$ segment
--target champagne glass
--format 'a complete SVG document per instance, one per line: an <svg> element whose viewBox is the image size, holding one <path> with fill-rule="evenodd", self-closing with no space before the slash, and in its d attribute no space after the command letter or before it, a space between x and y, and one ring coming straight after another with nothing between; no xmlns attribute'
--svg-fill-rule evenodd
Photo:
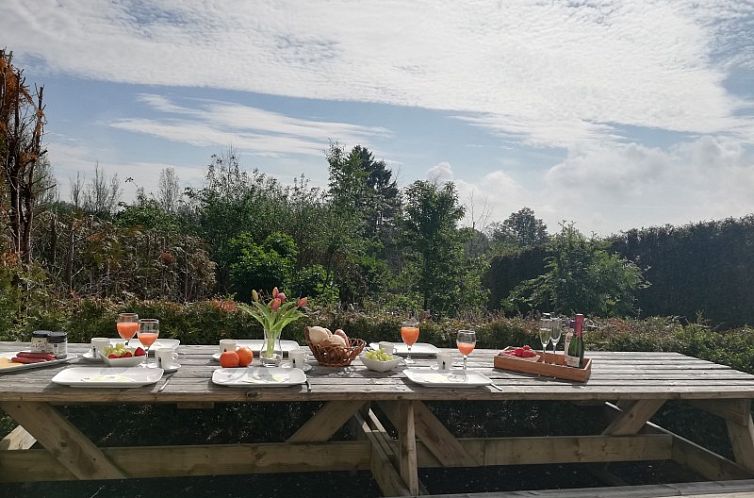
<svg viewBox="0 0 754 498"><path fill-rule="evenodd" d="M408 353L405 363L408 364L414 364L415 362L411 357L411 347L417 342L419 335L419 325L418 321L412 319L402 323L400 331L402 340L407 345Z"/></svg>
<svg viewBox="0 0 754 498"><path fill-rule="evenodd" d="M476 335L474 330L459 330L457 336L457 346L460 352L463 356L463 370L467 371L467 358L474 350L476 342Z"/></svg>
<svg viewBox="0 0 754 498"><path fill-rule="evenodd" d="M130 341L137 333L139 329L139 318L137 314L133 313L119 313L117 319L116 324L116 328L119 335L125 342L125 345L128 346Z"/></svg>
<svg viewBox="0 0 754 498"><path fill-rule="evenodd" d="M159 320L155 319L143 319L139 321L138 340L146 347L145 362L144 367L151 367L149 360L149 349L156 341L159 335Z"/></svg>
<svg viewBox="0 0 754 498"><path fill-rule="evenodd" d="M539 339L542 345L542 361L547 364L546 355L546 350L551 340L551 324L552 320L549 318L549 314L545 314L543 318L540 321L538 332Z"/></svg>
<svg viewBox="0 0 754 498"><path fill-rule="evenodd" d="M553 345L553 354L556 355L556 349L557 345L561 338L562 334L562 321L560 318L552 319L551 326L551 330L550 339Z"/></svg>

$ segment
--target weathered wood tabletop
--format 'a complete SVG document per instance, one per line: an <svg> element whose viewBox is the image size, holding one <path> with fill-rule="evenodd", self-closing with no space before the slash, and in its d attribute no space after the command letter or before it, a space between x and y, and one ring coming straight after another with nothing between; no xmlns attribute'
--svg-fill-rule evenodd
<svg viewBox="0 0 754 498"><path fill-rule="evenodd" d="M162 392L157 392L162 381L152 386L133 389L78 389L50 384L51 377L68 366L99 366L95 364L75 362L64 365L3 375L0 379L0 401L24 400L28 401L109 402L245 401L251 398L262 401L394 400L403 399L432 400L472 399L477 400L580 400L754 398L754 376L711 362L674 353L612 352L589 352L594 361L593 372L588 383L582 384L503 371L491 367L496 350L475 350L469 359L469 367L492 378L497 388L458 389L428 388L410 383L401 369L385 374L367 370L358 359L347 369L319 367L312 358L313 369L307 373L312 389L309 394L304 386L275 389L232 389L212 384L210 375L219 365L210 356L217 351L217 346L192 345L178 347L180 369ZM436 363L435 358L417 358L416 368L425 368ZM17 351L22 345L6 342L0 344L0 351ZM88 349L88 345L74 344L69 346L70 353L80 354Z"/></svg>
<svg viewBox="0 0 754 498"><path fill-rule="evenodd" d="M315 471L370 470L385 495L418 494L423 488L418 476L418 467L461 467L578 462L605 462L673 459L709 480L740 479L754 476L754 426L751 415L751 401L754 397L754 376L714 363L674 353L612 352L589 352L593 362L591 379L583 384L492 369L494 350L475 350L469 360L469 367L490 377L496 387L460 388L427 388L410 383L401 368L389 373L370 372L357 360L348 368L324 368L311 359L312 368L307 374L311 386L279 388L231 388L213 385L211 375L219 365L210 358L218 346L199 345L178 347L180 370L153 385L135 389L98 389L58 386L49 382L56 373L70 366L99 366L73 361L67 365L0 374L0 407L18 422L20 426L0 442L0 481L82 479ZM251 402L325 402L318 412L283 443L99 448L55 409L54 404L131 403L174 403L186 407L211 407L213 402ZM606 427L599 435L582 436L490 438L457 438L423 402L437 400L554 400L605 404ZM649 422L667 400L682 400L725 419L735 460L728 459ZM351 441L328 441L343 425L350 422L365 437ZM0 352L23 350L25 343L0 343ZM433 358L418 358L413 368L428 368L437 361ZM89 345L71 344L68 352L81 355ZM397 440L387 428L391 425L396 429ZM36 442L44 449L30 449Z"/></svg>

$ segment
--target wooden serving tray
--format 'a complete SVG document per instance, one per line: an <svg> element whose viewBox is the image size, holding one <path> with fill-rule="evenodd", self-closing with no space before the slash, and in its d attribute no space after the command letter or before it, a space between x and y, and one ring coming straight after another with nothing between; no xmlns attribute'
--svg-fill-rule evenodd
<svg viewBox="0 0 754 498"><path fill-rule="evenodd" d="M568 380L579 382L585 382L590 378L592 360L585 357L585 366L581 368L568 367L565 363L565 357L561 354L546 353L547 364L541 361L542 353L538 351L538 357L522 358L506 354L505 351L515 350L515 347L509 347L498 353L494 358L494 366L495 368Z"/></svg>

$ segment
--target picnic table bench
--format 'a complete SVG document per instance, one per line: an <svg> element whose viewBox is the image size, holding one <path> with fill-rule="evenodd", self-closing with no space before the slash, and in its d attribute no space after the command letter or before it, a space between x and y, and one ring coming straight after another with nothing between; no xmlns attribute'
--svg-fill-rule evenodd
<svg viewBox="0 0 754 498"><path fill-rule="evenodd" d="M415 495L423 491L417 468L663 460L675 460L711 481L754 478L754 426L751 415L751 400L754 396L754 376L721 365L675 353L589 352L593 362L591 380L582 384L514 373L491 368L496 350L475 350L469 361L469 367L490 377L496 386L468 389L423 387L410 383L400 369L385 375L367 370L357 360L348 370L315 366L307 373L311 386L236 389L213 385L210 378L217 365L211 358L217 346L191 345L178 347L182 367L160 391L164 380L147 387L128 389L84 389L54 385L49 380L66 365L0 375L0 407L20 425L0 443L0 481L56 480L294 472L370 470L384 495ZM193 407L210 406L214 403L282 402L324 402L320 410L282 443L151 446L99 448L55 408L56 404L172 403ZM603 403L611 418L599 434L579 436L456 438L424 401L459 401L556 400L580 403ZM725 419L736 461L730 460L648 421L667 400L682 400ZM361 438L350 441L329 441L346 422L361 430ZM20 343L0 342L0 351L18 351ZM70 344L69 353L79 354L89 349L87 344ZM430 367L436 360L416 358L418 368ZM392 437L389 426L396 428L398 439ZM43 449L30 449L36 441Z"/></svg>

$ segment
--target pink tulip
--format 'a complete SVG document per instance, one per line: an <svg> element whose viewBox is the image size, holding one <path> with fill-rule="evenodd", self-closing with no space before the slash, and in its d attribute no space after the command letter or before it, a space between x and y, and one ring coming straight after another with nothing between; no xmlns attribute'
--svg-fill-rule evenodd
<svg viewBox="0 0 754 498"><path fill-rule="evenodd" d="M308 301L307 297L302 297L298 299L297 303L297 307L300 308L307 306L308 302Z"/></svg>
<svg viewBox="0 0 754 498"><path fill-rule="evenodd" d="M272 296L273 298L277 298L279 291L277 287L274 287L272 291Z"/></svg>
<svg viewBox="0 0 754 498"><path fill-rule="evenodd" d="M284 292L279 292L277 296L277 298L284 302L286 301L287 297Z"/></svg>
<svg viewBox="0 0 754 498"><path fill-rule="evenodd" d="M270 307L272 311L277 311L280 307L282 303L282 300L278 298L274 298L270 303Z"/></svg>

